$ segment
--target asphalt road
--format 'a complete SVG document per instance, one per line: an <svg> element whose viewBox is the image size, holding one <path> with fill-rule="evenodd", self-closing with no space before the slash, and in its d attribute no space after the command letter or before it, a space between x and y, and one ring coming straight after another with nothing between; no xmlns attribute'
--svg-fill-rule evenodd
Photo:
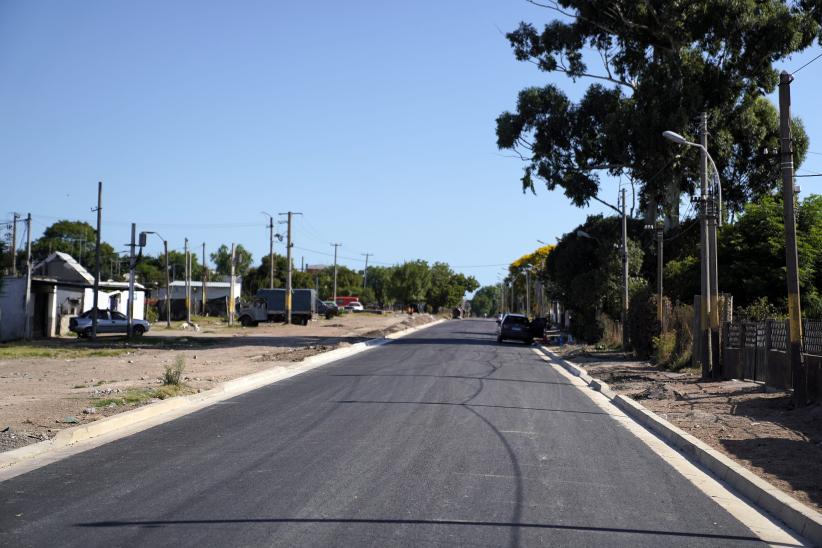
<svg viewBox="0 0 822 548"><path fill-rule="evenodd" d="M397 341L267 387L0 483L0 546L534 546L729 546L757 544L754 534L675 471L523 343L496 345L493 321L467 320L447 322Z"/></svg>

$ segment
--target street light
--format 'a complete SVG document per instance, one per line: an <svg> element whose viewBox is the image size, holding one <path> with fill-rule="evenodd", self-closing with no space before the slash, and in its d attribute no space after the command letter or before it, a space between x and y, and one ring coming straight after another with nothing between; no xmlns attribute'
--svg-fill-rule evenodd
<svg viewBox="0 0 822 548"><path fill-rule="evenodd" d="M679 145L698 148L702 151L703 159L701 166L701 249L701 279L701 328L704 332L705 343L703 348L702 369L703 377L707 378L710 375L716 378L719 372L713 363L713 340L715 332L718 345L719 339L718 291L718 278L716 232L716 223L712 213L709 209L708 194L708 169L706 159L710 162L716 176L714 182L719 202L716 212L721 224L721 187L718 170L714 161L707 149L707 115L703 113L701 119L702 144L689 141L677 133L670 131L663 131L663 137Z"/></svg>
<svg viewBox="0 0 822 548"><path fill-rule="evenodd" d="M274 233L273 217L270 213L263 211L259 212L268 217L269 221L268 227L269 229L269 261L270 263L269 268L270 288L274 289L274 238L276 237L282 242L282 235Z"/></svg>
<svg viewBox="0 0 822 548"><path fill-rule="evenodd" d="M165 296L166 322L167 328L171 328L170 313L170 292L169 269L169 257L167 240L162 237L158 232L150 231L146 231L141 234L153 234L162 240L164 246L166 287Z"/></svg>
<svg viewBox="0 0 822 548"><path fill-rule="evenodd" d="M717 190L718 202L718 223L720 227L722 224L722 190L719 178L719 171L712 157L706 148L702 144L689 141L679 134L672 131L664 131L662 135L665 138L677 144L685 146L690 146L698 148L704 152L710 163L713 168L715 178L714 179L714 184Z"/></svg>

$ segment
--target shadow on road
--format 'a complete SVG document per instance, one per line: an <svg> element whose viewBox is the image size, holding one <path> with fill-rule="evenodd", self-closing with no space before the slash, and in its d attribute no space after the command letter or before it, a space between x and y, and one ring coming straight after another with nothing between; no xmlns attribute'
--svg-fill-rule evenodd
<svg viewBox="0 0 822 548"><path fill-rule="evenodd" d="M328 524L393 525L418 525L472 527L511 527L519 529L523 528L634 535L652 535L664 537L679 537L718 540L761 542L757 536L728 535L698 532L607 527L598 527L570 525L566 524L528 523L493 521L394 519L319 518L239 518L235 519L150 520L118 521L103 521L74 524L78 527L94 528L138 527L151 528L174 526L206 525L291 524L313 524L317 525ZM798 546L800 545L773 543L777 546Z"/></svg>
<svg viewBox="0 0 822 548"><path fill-rule="evenodd" d="M359 400L334 400L329 403L350 404L386 404L409 405L453 406L469 408L473 407L531 411L535 411L565 413L593 415L611 415L601 411L591 411L573 410L549 408L539 408L512 406L451 402L402 401Z"/></svg>
<svg viewBox="0 0 822 548"><path fill-rule="evenodd" d="M337 373L328 375L335 377L410 377L433 378L488 381L501 382L528 383L552 385L573 386L571 382L542 381L519 379L512 379L489 377L485 376L481 377L454 375L440 375L418 374L385 374L381 373L369 374L354 374Z"/></svg>

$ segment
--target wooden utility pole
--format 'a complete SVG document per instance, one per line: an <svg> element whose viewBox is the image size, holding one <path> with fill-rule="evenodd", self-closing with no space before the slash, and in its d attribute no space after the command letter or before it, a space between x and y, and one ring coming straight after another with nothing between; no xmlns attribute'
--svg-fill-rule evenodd
<svg viewBox="0 0 822 548"><path fill-rule="evenodd" d="M130 250L129 271L129 289L127 305L127 337L130 338L133 336L133 315L134 303L135 281L135 269L136 265L135 250L136 244L135 240L136 236L136 223L131 223L131 237L129 246Z"/></svg>
<svg viewBox="0 0 822 548"><path fill-rule="evenodd" d="M185 296L186 318L186 322L190 324L191 322L190 290L190 274L191 276L188 243L188 238L184 238L184 257L185 279Z"/></svg>
<svg viewBox="0 0 822 548"><path fill-rule="evenodd" d="M781 160L780 165L782 173L785 243L787 274L788 304L788 326L789 354L792 376L795 406L802 407L807 404L807 374L802 352L802 329L799 280L798 273L798 255L796 235L793 148L790 112L790 85L793 80L793 76L783 71L780 75L779 91Z"/></svg>
<svg viewBox="0 0 822 548"><path fill-rule="evenodd" d="M170 279L169 281L170 274L169 261L168 242L163 237L165 261L165 285L166 291L165 300L166 320L167 328L171 328L171 320L170 315L171 311L170 306L171 299L170 290Z"/></svg>
<svg viewBox="0 0 822 548"><path fill-rule="evenodd" d="M95 270L92 318L92 338L95 339L97 335L98 319L99 291L99 285L101 273L101 231L102 209L102 181L98 182L98 197L96 210L97 218L95 245Z"/></svg>
<svg viewBox="0 0 822 548"><path fill-rule="evenodd" d="M525 315L530 318L531 316L531 271L526 268L525 271Z"/></svg>
<svg viewBox="0 0 822 548"><path fill-rule="evenodd" d="M707 212L708 238L709 238L708 251L709 298L710 304L708 319L710 329L711 375L712 379L719 379L721 373L719 360L720 336L720 315L718 295L718 262L717 229L719 204L717 200L719 193L715 187L709 185ZM705 159L706 177L707 179L707 115L703 114L704 118L703 125L703 152ZM719 176L717 172L717 185Z"/></svg>
<svg viewBox="0 0 822 548"><path fill-rule="evenodd" d="M274 258L274 230L273 217L270 217L269 228L269 238L270 242L269 251L269 268L270 288L273 289L274 287L274 265L275 267Z"/></svg>
<svg viewBox="0 0 822 548"><path fill-rule="evenodd" d="M369 257L374 255L371 253L362 253L365 257L365 263L363 281L363 289L367 288L366 287L367 278L368 262Z"/></svg>
<svg viewBox="0 0 822 548"><path fill-rule="evenodd" d="M333 284L333 299L336 304L337 297L337 258L338 248L343 244L339 243L331 243L330 245L334 247L334 261Z"/></svg>
<svg viewBox="0 0 822 548"><path fill-rule="evenodd" d="M293 290L292 285L292 273L293 269L292 258L292 249L293 245L292 238L292 219L293 215L302 215L302 213L289 211L285 213L280 213L280 215L287 215L287 265L286 288L285 296L286 316L286 323L290 324L292 320L292 294Z"/></svg>
<svg viewBox="0 0 822 548"><path fill-rule="evenodd" d="M32 265L31 231L32 223L31 214L28 212L26 222L27 239L26 254L26 287L24 303L26 323L24 332L27 339L32 339L32 322L31 299Z"/></svg>
<svg viewBox="0 0 822 548"><path fill-rule="evenodd" d="M658 220L656 228L657 250L657 285L658 299L657 308L658 320L660 324L660 329L664 331L664 311L663 298L664 300L663 286L664 266L663 259L664 223Z"/></svg>
<svg viewBox="0 0 822 548"><path fill-rule="evenodd" d="M202 274L201 313L203 316L207 316L207 310L206 306L207 300L207 284L208 272L206 254L206 244L204 241L202 244L202 263L203 269Z"/></svg>
<svg viewBox="0 0 822 548"><path fill-rule="evenodd" d="M230 281L229 296L228 323L229 325L233 325L234 320L235 306L234 281L235 277L235 245L233 242L231 246L230 267Z"/></svg>
<svg viewBox="0 0 822 548"><path fill-rule="evenodd" d="M624 187L621 191L622 240L622 248L621 252L622 266L623 289L621 318L622 328L622 342L623 352L627 352L629 347L629 332L627 323L628 319L629 301L629 293L628 289L629 275L629 263L627 239L627 214L626 191Z"/></svg>
<svg viewBox="0 0 822 548"><path fill-rule="evenodd" d="M20 216L17 212L13 213L12 232L12 237L10 249L11 255L11 273L12 277L17 277L17 261L16 252L17 232L16 228Z"/></svg>

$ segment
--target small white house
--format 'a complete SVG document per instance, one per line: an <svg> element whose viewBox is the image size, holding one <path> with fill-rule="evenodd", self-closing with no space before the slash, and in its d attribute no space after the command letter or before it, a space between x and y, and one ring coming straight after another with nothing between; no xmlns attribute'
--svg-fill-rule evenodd
<svg viewBox="0 0 822 548"><path fill-rule="evenodd" d="M32 272L32 332L34 337L47 337L68 334L68 319L93 308L94 296L94 277L70 255L56 251L34 266ZM127 313L128 291L128 282L101 280L99 284L98 305L99 309L109 309ZM133 314L134 319L144 319L145 291L141 284L135 283Z"/></svg>

